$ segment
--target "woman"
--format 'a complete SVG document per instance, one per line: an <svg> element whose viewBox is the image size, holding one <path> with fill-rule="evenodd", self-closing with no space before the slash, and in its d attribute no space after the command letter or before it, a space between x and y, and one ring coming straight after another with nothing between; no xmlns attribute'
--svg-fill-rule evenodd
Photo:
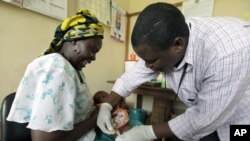
<svg viewBox="0 0 250 141"><path fill-rule="evenodd" d="M45 51L44 55L39 57L29 64L21 82L17 90L15 99L8 117L7 120L22 123L28 123L27 128L31 129L32 141L72 141L76 140L81 141L93 141L95 137L94 127L96 126L97 115L98 111L94 110L92 97L90 93L83 74L81 70L85 66L95 60L95 56L100 50L102 46L103 32L103 27L95 17L87 10L81 10L73 17L65 19L57 28L51 46Z"/></svg>

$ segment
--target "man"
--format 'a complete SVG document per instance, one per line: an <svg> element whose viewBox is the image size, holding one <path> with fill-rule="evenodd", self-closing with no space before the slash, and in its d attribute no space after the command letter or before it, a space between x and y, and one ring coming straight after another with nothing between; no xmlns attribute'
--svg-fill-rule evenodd
<svg viewBox="0 0 250 141"><path fill-rule="evenodd" d="M126 97L137 87L141 84L154 78L158 71L164 72L167 83L168 82L179 97L188 107L184 113L165 123L135 127L116 138L116 141L145 141L163 137L167 138L175 136L182 140L192 141L195 140L214 140L229 141L229 133L230 125L239 124L250 124L250 91L249 87L250 69L250 24L235 18L225 17L208 18L203 17L189 18L185 19L181 12L175 6L165 3L156 3L150 5L143 10L136 21L131 38L133 49L141 59L131 71L125 73L119 78L118 78L106 103L102 104L98 117L98 125L104 132L109 133L113 132L110 120L110 111L122 97Z"/></svg>

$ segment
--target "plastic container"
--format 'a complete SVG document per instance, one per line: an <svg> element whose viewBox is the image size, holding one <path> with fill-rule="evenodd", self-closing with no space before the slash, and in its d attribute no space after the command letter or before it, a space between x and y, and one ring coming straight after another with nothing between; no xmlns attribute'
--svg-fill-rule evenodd
<svg viewBox="0 0 250 141"><path fill-rule="evenodd" d="M137 120L130 119L129 121L129 125L132 127L136 126L140 126L144 124L143 123Z"/></svg>
<svg viewBox="0 0 250 141"><path fill-rule="evenodd" d="M142 123L146 122L145 121L146 115L147 112L145 110L138 108L133 108L129 110L129 119L132 120L136 120L141 122Z"/></svg>
<svg viewBox="0 0 250 141"><path fill-rule="evenodd" d="M113 135L109 135L104 133L98 128L94 129L96 130L96 137L94 141L115 141L115 137L114 139Z"/></svg>

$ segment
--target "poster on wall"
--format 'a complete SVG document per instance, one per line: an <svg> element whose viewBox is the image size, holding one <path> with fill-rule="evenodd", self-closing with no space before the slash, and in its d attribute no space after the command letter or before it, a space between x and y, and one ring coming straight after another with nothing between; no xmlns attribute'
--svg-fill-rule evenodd
<svg viewBox="0 0 250 141"><path fill-rule="evenodd" d="M212 17L213 15L214 4L214 0L187 0L189 1L184 1L182 5L182 11L185 17L195 16Z"/></svg>
<svg viewBox="0 0 250 141"><path fill-rule="evenodd" d="M126 33L126 28L127 22L126 11L119 6L113 1L112 0L111 19L111 37L119 41L123 42L125 41Z"/></svg>
<svg viewBox="0 0 250 141"><path fill-rule="evenodd" d="M22 5L22 0L2 0L4 1L15 5L21 7Z"/></svg>
<svg viewBox="0 0 250 141"><path fill-rule="evenodd" d="M32 11L38 12L38 13L52 17L60 20L64 20L67 16L67 0L23 0L23 7Z"/></svg>
<svg viewBox="0 0 250 141"><path fill-rule="evenodd" d="M99 21L103 23L104 25L109 26L110 26L110 24L111 16L110 18L111 13L110 15L111 5L110 7L111 0L78 0L78 10L83 9L81 8L86 8L90 10L91 12L95 14Z"/></svg>

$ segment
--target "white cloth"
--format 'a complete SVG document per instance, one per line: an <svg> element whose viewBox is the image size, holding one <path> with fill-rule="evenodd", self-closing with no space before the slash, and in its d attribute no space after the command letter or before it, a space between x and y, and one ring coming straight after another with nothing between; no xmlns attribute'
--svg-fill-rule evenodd
<svg viewBox="0 0 250 141"><path fill-rule="evenodd" d="M67 131L73 129L75 124L88 118L89 118L93 111L93 102L92 97L90 93L83 74L81 72L81 76L83 80L83 83L81 83L77 74L77 73L70 63L59 54L55 53L39 57L29 64L25 73L17 90L15 98L9 114L7 120L11 121L15 121L21 123L28 123L28 128L36 130L40 130L48 132L59 130L63 130ZM92 129L87 135L82 137L79 141L93 141L95 137L95 133Z"/></svg>
<svg viewBox="0 0 250 141"><path fill-rule="evenodd" d="M142 126L136 126L120 135L117 136L115 140L116 141L151 141L155 139L157 139L157 138L153 130L153 129L152 125L144 125Z"/></svg>
<svg viewBox="0 0 250 141"><path fill-rule="evenodd" d="M186 21L190 29L190 34L188 46L183 60L179 66L165 72L166 76L165 76L167 83L169 83L175 92L177 91L184 64L188 63L186 74L181 85L178 96L188 107L184 113L169 121L169 125L174 134L179 138L183 140L197 140L217 130L220 140L225 141L229 141L229 125L236 124L250 124L250 90L249 86L250 64L250 24L238 19L227 17L205 18L200 18L187 18ZM144 63L141 59L131 71L123 74L116 82L112 90L123 96L129 95L132 90L142 83L151 79L154 73L144 66Z"/></svg>

